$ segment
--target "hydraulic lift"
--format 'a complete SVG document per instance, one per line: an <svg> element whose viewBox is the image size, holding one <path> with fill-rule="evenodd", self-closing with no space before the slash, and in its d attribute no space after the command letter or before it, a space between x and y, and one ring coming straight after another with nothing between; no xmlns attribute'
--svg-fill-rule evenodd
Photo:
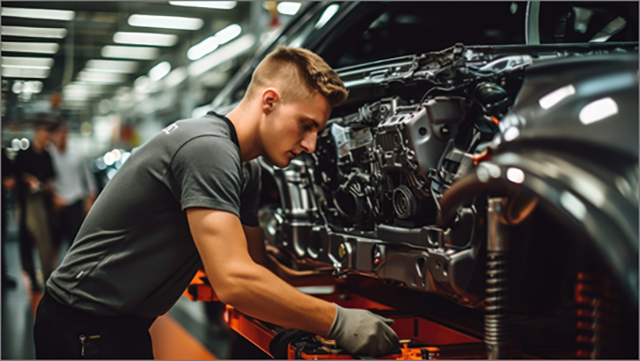
<svg viewBox="0 0 640 361"><path fill-rule="evenodd" d="M486 358L486 346L482 340L459 331L449 328L427 319L398 310L356 294L338 291L328 294L313 295L346 308L359 308L368 310L394 320L392 327L400 339L402 347L381 359L403 360L420 359ZM319 336L299 331L290 330L252 318L227 305L224 314L224 320L229 327L247 339L264 352L275 358L300 359L356 359L361 357L347 354L337 347L333 341L326 340ZM203 272L200 270L184 294L193 301L218 301ZM307 285L298 285L298 287L307 287L313 292L312 287L339 289L331 285ZM336 284L341 281L337 278Z"/></svg>

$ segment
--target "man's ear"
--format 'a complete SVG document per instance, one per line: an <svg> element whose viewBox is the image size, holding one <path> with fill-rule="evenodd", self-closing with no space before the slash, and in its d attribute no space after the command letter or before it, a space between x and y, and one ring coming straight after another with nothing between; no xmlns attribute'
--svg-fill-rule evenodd
<svg viewBox="0 0 640 361"><path fill-rule="evenodd" d="M263 91L262 98L262 109L265 114L270 114L273 110L276 104L280 100L280 96L278 92L275 88L269 88Z"/></svg>

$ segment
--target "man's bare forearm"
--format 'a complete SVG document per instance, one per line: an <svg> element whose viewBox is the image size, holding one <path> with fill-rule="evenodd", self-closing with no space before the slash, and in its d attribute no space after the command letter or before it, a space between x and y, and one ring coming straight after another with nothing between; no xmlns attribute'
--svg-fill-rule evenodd
<svg viewBox="0 0 640 361"><path fill-rule="evenodd" d="M333 322L336 310L333 304L305 294L299 291L263 267L255 263L248 267L246 266L236 271L231 271L230 281L236 290L233 296L228 299L227 303L248 315L267 322L279 324L284 327L302 330L326 336Z"/></svg>

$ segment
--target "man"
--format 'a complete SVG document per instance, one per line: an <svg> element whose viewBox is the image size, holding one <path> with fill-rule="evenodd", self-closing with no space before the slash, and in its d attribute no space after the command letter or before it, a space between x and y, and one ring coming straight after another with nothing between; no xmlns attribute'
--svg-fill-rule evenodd
<svg viewBox="0 0 640 361"><path fill-rule="evenodd" d="M1 225L2 231L1 238L2 274L2 289L8 289L16 286L15 280L8 276L6 267L5 248L7 229L7 204L9 200L8 195L11 192L15 185L14 168L11 160L8 156L5 148L3 146L1 150L2 156L1 172L2 184L2 199L1 208L2 214Z"/></svg>
<svg viewBox="0 0 640 361"><path fill-rule="evenodd" d="M68 136L69 130L67 124L59 123L52 133L52 140L49 150L56 174L54 181L55 192L53 197L54 209L53 239L55 251L57 255L64 238L68 237L70 243L74 240L82 222L96 198L96 190L95 181L84 158L78 154L68 149Z"/></svg>
<svg viewBox="0 0 640 361"><path fill-rule="evenodd" d="M14 163L17 184L18 202L20 206L20 252L23 269L28 273L31 283L31 291L42 291L42 286L36 276L33 255L34 242L37 247L41 263L43 280L45 283L55 267L55 263L51 235L51 213L52 209L51 200L53 189L53 178L55 174L50 156L47 150L50 139L50 124L40 123L36 125L34 136L29 147L25 150L19 152Z"/></svg>
<svg viewBox="0 0 640 361"><path fill-rule="evenodd" d="M280 47L266 57L257 67L244 99L226 118L211 112L203 118L175 122L135 151L107 185L95 203L62 265L53 273L38 309L35 325L36 358L77 358L81 356L111 358L153 358L148 329L156 316L164 313L174 304L202 263L219 300L250 316L286 327L312 332L336 340L347 352L377 356L386 353L398 345L398 337L386 323L391 322L364 310L344 309L334 304L301 293L255 261L267 264L260 227L244 221L241 200L250 199L253 186L242 192L243 177L242 164L261 155L276 166L286 167L297 154L314 151L318 132L325 126L332 108L345 100L347 93L338 76L321 58L307 50Z"/></svg>

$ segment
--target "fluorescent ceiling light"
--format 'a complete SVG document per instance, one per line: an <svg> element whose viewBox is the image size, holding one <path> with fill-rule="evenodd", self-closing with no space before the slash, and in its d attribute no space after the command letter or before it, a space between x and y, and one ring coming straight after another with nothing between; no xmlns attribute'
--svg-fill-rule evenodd
<svg viewBox="0 0 640 361"><path fill-rule="evenodd" d="M2 56L1 59L2 63L2 67L7 67L34 68L43 68L47 69L52 67L54 63L53 58L46 58L24 57L6 57Z"/></svg>
<svg viewBox="0 0 640 361"><path fill-rule="evenodd" d="M203 20L196 18L177 17L167 16L162 16L144 15L134 14L129 17L128 24L132 26L175 29L190 30L196 30L201 28L204 24Z"/></svg>
<svg viewBox="0 0 640 361"><path fill-rule="evenodd" d="M138 67L138 63L134 61L103 60L90 60L86 63L85 70L88 71L110 72L119 73L134 73Z"/></svg>
<svg viewBox="0 0 640 361"><path fill-rule="evenodd" d="M618 107L616 102L612 98L608 97L608 98L599 99L584 106L579 114L579 118L582 123L586 125L602 120L618 113Z"/></svg>
<svg viewBox="0 0 640 361"><path fill-rule="evenodd" d="M570 84L571 85L564 86L553 91L544 96L539 99L539 103L540 107L546 110L554 106L564 99L574 94L575 94L575 90L574 86Z"/></svg>
<svg viewBox="0 0 640 361"><path fill-rule="evenodd" d="M49 38L63 38L67 35L67 30L63 28L42 28L32 27L10 26L2 26L1 36L6 36L28 37Z"/></svg>
<svg viewBox="0 0 640 361"><path fill-rule="evenodd" d="M171 70L171 66L169 62L165 61L163 61L155 66L149 71L148 75L150 80L153 81L157 81L165 77Z"/></svg>
<svg viewBox="0 0 640 361"><path fill-rule="evenodd" d="M166 86L171 87L179 84L184 80L186 79L187 75L187 73L185 67L181 67L171 71L171 72L165 79L165 84Z"/></svg>
<svg viewBox="0 0 640 361"><path fill-rule="evenodd" d="M113 41L116 43L129 44L142 45L161 46L165 46L169 47L174 45L177 42L178 38L176 35L168 34L146 33L128 32L118 32L114 34Z"/></svg>
<svg viewBox="0 0 640 361"><path fill-rule="evenodd" d="M21 8L6 8L2 8L1 16L37 19L58 20L62 20L66 21L73 20L75 16L75 12L66 10L41 9Z"/></svg>
<svg viewBox="0 0 640 361"><path fill-rule="evenodd" d="M101 55L106 58L118 58L135 59L150 60L155 58L159 55L159 51L157 48L139 47L117 46L104 46L101 52Z"/></svg>
<svg viewBox="0 0 640 361"><path fill-rule="evenodd" d="M295 15L299 10L301 6L301 3L293 2L282 2L277 5L277 9L279 13L286 15Z"/></svg>
<svg viewBox="0 0 640 361"><path fill-rule="evenodd" d="M8 67L2 66L2 76L8 78L47 78L50 73L50 69L38 69L30 68Z"/></svg>
<svg viewBox="0 0 640 361"><path fill-rule="evenodd" d="M124 74L108 72L93 72L81 71L78 75L78 80L85 82L93 82L98 83L109 84L120 83L126 81L126 77Z"/></svg>
<svg viewBox="0 0 640 361"><path fill-rule="evenodd" d="M235 8L237 1L169 1L170 4L176 6L196 7L205 8L220 9L227 10Z"/></svg>
<svg viewBox="0 0 640 361"><path fill-rule="evenodd" d="M190 76L195 77L214 67L234 58L249 50L255 44L255 36L248 34L220 48L203 58L189 65L188 70Z"/></svg>
<svg viewBox="0 0 640 361"><path fill-rule="evenodd" d="M17 94L24 93L31 93L36 94L42 92L43 83L40 81L15 81L12 86L12 91Z"/></svg>
<svg viewBox="0 0 640 361"><path fill-rule="evenodd" d="M193 61L201 58L207 54L215 50L219 45L217 40L215 36L211 36L202 41L189 49L187 53L188 59Z"/></svg>
<svg viewBox="0 0 640 361"><path fill-rule="evenodd" d="M238 25L236 24L232 24L219 31L214 35L220 45L224 44L237 37L242 32L242 28Z"/></svg>
<svg viewBox="0 0 640 361"><path fill-rule="evenodd" d="M242 32L242 28L236 24L232 24L221 30L212 36L207 38L189 49L186 56L191 60L197 60L217 49L219 45L224 44L237 37Z"/></svg>
<svg viewBox="0 0 640 361"><path fill-rule="evenodd" d="M102 94L104 87L100 85L89 83L82 83L74 82L67 85L63 88L63 95L79 95L94 96Z"/></svg>
<svg viewBox="0 0 640 361"><path fill-rule="evenodd" d="M40 43L10 42L2 42L2 52L18 52L31 53L54 54L59 50L59 45L56 43Z"/></svg>
<svg viewBox="0 0 640 361"><path fill-rule="evenodd" d="M322 28L335 14L338 10L340 6L340 5L336 4L332 4L325 10L318 21L315 26L316 29Z"/></svg>

